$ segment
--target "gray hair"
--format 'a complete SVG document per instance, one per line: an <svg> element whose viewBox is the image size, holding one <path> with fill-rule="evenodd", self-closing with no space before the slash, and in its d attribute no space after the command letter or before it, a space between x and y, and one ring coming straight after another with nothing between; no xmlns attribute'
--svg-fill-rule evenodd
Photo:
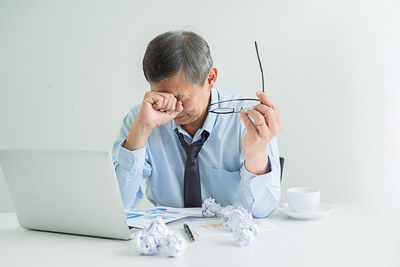
<svg viewBox="0 0 400 267"><path fill-rule="evenodd" d="M142 62L143 66L144 75L147 81L151 83L157 83L167 78L173 77L173 76L182 71L185 73L186 77L192 84L203 85L213 64L213 62L208 44L200 35L190 31L170 31L159 35L152 40L148 45Z"/></svg>

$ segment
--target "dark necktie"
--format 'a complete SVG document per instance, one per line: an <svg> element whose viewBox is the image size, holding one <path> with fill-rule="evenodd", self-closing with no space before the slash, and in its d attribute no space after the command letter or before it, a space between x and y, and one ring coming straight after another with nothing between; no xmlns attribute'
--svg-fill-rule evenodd
<svg viewBox="0 0 400 267"><path fill-rule="evenodd" d="M208 131L203 131L201 139L189 145L184 139L183 134L176 131L177 134L182 146L186 153L187 158L186 160L184 176L184 207L201 207L202 205L201 190L199 169L198 160L198 155L204 143L207 139L209 135Z"/></svg>

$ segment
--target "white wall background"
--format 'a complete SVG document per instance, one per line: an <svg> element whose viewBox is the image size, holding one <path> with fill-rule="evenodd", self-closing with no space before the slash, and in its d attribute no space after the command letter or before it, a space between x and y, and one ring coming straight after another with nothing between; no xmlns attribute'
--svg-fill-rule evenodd
<svg viewBox="0 0 400 267"><path fill-rule="evenodd" d="M217 87L222 90L239 92L252 98L260 87L260 76L253 43L257 39L267 79L267 90L280 109L285 126L279 138L281 154L286 157L283 191L292 186L314 185L322 189L322 202L359 202L379 213L390 212L400 221L400 168L400 92L400 41L399 2L394 0L360 1L339 0L335 1L308 0L298 1L281 0L257 1L116 1L80 0L56 1L0 0L0 149L35 148L53 148L110 150L122 119L131 106L141 101L143 93L149 89L141 70L141 62L147 43L158 34L168 30L185 29L196 31L209 42L215 64L219 69ZM4 178L0 176L0 211L9 211L13 209Z"/></svg>

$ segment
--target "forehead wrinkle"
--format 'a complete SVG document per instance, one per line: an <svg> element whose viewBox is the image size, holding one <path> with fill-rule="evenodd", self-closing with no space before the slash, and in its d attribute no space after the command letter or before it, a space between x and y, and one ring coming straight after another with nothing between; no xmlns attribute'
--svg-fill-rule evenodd
<svg viewBox="0 0 400 267"><path fill-rule="evenodd" d="M183 72L180 73L170 78L167 78L163 80L158 83L153 85L153 88L158 92L172 93L175 97L182 96L183 96L190 93L192 85L186 78Z"/></svg>

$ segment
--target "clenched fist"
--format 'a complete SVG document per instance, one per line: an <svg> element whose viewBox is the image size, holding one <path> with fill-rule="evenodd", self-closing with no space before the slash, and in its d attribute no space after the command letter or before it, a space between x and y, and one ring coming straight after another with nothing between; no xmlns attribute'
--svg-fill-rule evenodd
<svg viewBox="0 0 400 267"><path fill-rule="evenodd" d="M149 91L145 93L141 108L137 118L132 125L128 136L123 146L129 150L136 150L144 147L149 136L154 129L174 119L183 109L182 102L177 100L173 94L156 92Z"/></svg>
<svg viewBox="0 0 400 267"><path fill-rule="evenodd" d="M139 114L136 120L141 126L151 130L162 125L167 123L175 118L183 109L182 103L176 99L174 95L169 93L165 93L151 92L152 91L145 93L144 97Z"/></svg>

